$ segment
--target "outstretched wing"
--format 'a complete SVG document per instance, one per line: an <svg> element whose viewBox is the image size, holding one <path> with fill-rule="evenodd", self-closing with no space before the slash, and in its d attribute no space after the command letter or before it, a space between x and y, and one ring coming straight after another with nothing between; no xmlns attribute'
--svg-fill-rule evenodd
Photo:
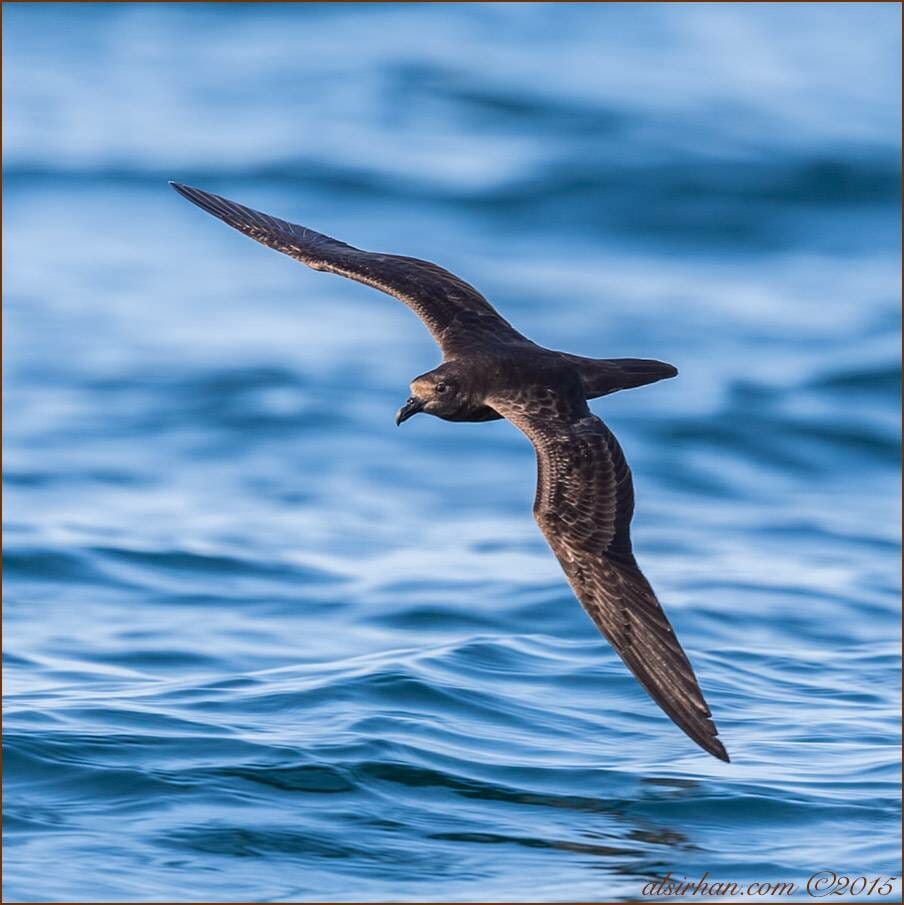
<svg viewBox="0 0 904 905"><path fill-rule="evenodd" d="M590 412L581 394L560 389L534 388L502 397L495 396L487 403L527 434L537 451L538 481L534 515L583 607L651 697L690 738L719 759L729 761L690 663L654 593L633 557L629 529L634 503L632 477L619 444L604 423Z"/></svg>
<svg viewBox="0 0 904 905"><path fill-rule="evenodd" d="M199 207L255 240L290 256L312 268L341 275L373 287L401 300L418 315L446 354L477 346L484 341L525 340L522 336L498 314L486 299L469 284L435 264L414 258L364 251L310 229L257 211L216 195L172 182L174 189Z"/></svg>

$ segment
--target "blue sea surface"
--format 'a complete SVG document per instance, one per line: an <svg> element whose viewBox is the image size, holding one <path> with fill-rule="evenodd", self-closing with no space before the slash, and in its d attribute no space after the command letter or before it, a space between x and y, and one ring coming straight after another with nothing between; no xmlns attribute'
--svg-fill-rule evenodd
<svg viewBox="0 0 904 905"><path fill-rule="evenodd" d="M900 901L900 4L43 4L3 4L5 644L4 901L634 901L655 877L794 884L800 901L814 872L894 880L892 893L832 900ZM652 703L580 608L530 515L536 470L531 444L509 423L452 424L425 417L393 426L411 379L439 363L430 334L397 300L264 249L182 200L166 180L194 184L361 246L434 260L476 285L524 333L542 345L596 357L651 357L675 363L679 377L592 403L622 442L636 479L635 550L695 666L733 763L704 754Z"/></svg>

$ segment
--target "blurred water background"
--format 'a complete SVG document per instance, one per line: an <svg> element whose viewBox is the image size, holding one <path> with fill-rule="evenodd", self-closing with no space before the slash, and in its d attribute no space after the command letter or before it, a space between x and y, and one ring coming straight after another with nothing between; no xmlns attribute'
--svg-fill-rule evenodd
<svg viewBox="0 0 904 905"><path fill-rule="evenodd" d="M5 481L5 900L539 900L635 898L655 876L802 882L815 870L899 877L899 374L900 8L898 4L22 5L3 5ZM429 334L399 302L342 279L314 273L240 236L172 193L168 178L199 186L366 247L434 259L475 284L530 338L583 355L657 357L678 365L680 378L593 403L620 438L635 472L637 553L695 663L733 764L703 754L647 699L575 601L530 515L536 469L530 444L506 422L460 426L422 417L397 430L392 420L412 378L439 361Z"/></svg>

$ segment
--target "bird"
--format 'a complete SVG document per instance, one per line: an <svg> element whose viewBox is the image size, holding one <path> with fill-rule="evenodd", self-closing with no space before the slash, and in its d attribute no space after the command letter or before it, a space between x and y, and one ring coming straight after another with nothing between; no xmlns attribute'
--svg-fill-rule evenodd
<svg viewBox="0 0 904 905"><path fill-rule="evenodd" d="M312 268L346 277L399 299L421 319L442 351L442 364L412 380L408 399L394 417L398 426L420 412L451 422L481 422L505 418L529 438L536 452L538 474L533 514L580 604L647 693L672 721L706 752L725 762L730 762L690 662L654 592L635 560L629 531L634 509L633 478L621 447L607 425L590 411L586 401L677 376L677 368L664 362L642 359L595 359L547 349L522 336L473 286L436 264L411 257L365 251L328 236L199 189L173 182L169 183L180 195L245 235Z"/></svg>

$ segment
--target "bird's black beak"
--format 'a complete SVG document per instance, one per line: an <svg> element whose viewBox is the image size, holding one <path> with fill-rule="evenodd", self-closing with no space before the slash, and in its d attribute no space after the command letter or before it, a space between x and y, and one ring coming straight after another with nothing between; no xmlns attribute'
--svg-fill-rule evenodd
<svg viewBox="0 0 904 905"><path fill-rule="evenodd" d="M422 411L424 407L424 402L416 397L410 397L402 408L400 408L395 417L395 422L397 426L407 420L414 415Z"/></svg>

